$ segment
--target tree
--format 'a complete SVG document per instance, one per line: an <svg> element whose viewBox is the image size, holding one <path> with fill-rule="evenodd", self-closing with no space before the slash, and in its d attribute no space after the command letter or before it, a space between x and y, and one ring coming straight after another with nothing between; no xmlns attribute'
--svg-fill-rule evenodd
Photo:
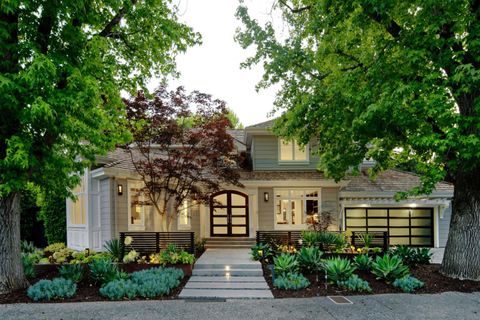
<svg viewBox="0 0 480 320"><path fill-rule="evenodd" d="M121 89L133 92L142 87L153 74L159 76L175 72L174 56L200 40L199 36L188 27L177 22L176 9L169 1L112 0L108 1L76 0L24 1L0 1L0 142L0 251L0 293L27 285L20 262L20 247L19 208L21 191L30 183L50 192L70 190L79 182L78 174L93 161L95 155L104 153L128 137L127 131L119 129L124 118L124 107L120 95Z"/></svg>
<svg viewBox="0 0 480 320"><path fill-rule="evenodd" d="M144 199L140 204L153 206L155 212L161 216L164 229L168 231L185 200L192 199L198 202L208 203L212 193L220 190L221 185L226 184L241 186L238 173L236 172L237 156L234 150L234 140L227 130L231 125L225 103L219 100L213 100L211 96L197 91L187 94L182 87L170 92L162 86L155 91L153 99L149 100L141 91L134 99L124 101L127 107L127 123L134 140L124 146L130 155L136 171L143 181L144 187L139 190Z"/></svg>
<svg viewBox="0 0 480 320"><path fill-rule="evenodd" d="M38 216L39 220L43 222L45 237L48 243L49 244L61 242L66 243L66 214L64 214L66 211L66 195L63 193L54 193L42 192L39 203L40 205L40 210Z"/></svg>
<svg viewBox="0 0 480 320"><path fill-rule="evenodd" d="M236 113L233 110L229 109L228 110L227 117L229 120L231 124L229 128L232 129L244 129L244 127Z"/></svg>
<svg viewBox="0 0 480 320"><path fill-rule="evenodd" d="M271 23L261 26L250 16L244 4L238 8L237 17L242 20L244 27L235 37L243 47L256 46L256 53L245 62L244 67L264 62L265 72L260 88L281 82L282 88L276 99L276 107L284 111L273 129L280 135L297 138L303 145L313 138L319 141L320 169L338 181L353 167L357 168L364 158L374 159L376 164L371 173L404 164L414 164L416 171L421 174L421 184L409 192L399 195L403 197L430 193L438 181L445 180L454 183L453 211L449 236L441 269L447 276L480 280L480 71L480 1L455 0L451 1L340 1L287 0L275 2L274 8L280 12L287 27L285 32L279 34Z"/></svg>

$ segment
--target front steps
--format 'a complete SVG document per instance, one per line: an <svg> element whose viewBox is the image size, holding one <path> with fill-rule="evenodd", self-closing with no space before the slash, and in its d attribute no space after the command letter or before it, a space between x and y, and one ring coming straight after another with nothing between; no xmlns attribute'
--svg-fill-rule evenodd
<svg viewBox="0 0 480 320"><path fill-rule="evenodd" d="M196 263L191 277L178 297L185 299L227 299L240 298L245 299L274 298L264 278L260 263L255 261L250 260L248 249L208 249L200 258Z"/></svg>
<svg viewBox="0 0 480 320"><path fill-rule="evenodd" d="M227 248L236 249L249 249L256 244L256 240L254 238L226 237L213 237L211 238L207 238L206 241L205 248L210 249L229 249Z"/></svg>

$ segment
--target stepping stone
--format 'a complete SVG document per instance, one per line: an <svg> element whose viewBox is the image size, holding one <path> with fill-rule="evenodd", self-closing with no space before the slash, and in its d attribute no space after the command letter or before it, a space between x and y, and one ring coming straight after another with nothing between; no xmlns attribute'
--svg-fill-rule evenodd
<svg viewBox="0 0 480 320"><path fill-rule="evenodd" d="M191 282L189 281L184 288L189 289L224 289L239 290L243 290L260 289L269 290L269 286L265 281L261 282Z"/></svg>
<svg viewBox="0 0 480 320"><path fill-rule="evenodd" d="M221 276L194 276L190 277L189 282L206 282L210 283L217 282L262 282L266 283L264 277L262 276L235 276L231 277Z"/></svg>
<svg viewBox="0 0 480 320"><path fill-rule="evenodd" d="M228 274L231 276L262 276L264 272L260 269L234 269L228 270L228 271L223 268L221 269L198 269L194 268L192 275L197 276L224 276Z"/></svg>

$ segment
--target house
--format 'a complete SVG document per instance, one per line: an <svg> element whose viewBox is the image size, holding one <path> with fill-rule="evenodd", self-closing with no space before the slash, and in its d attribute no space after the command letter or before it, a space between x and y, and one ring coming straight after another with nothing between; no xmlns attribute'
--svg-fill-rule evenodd
<svg viewBox="0 0 480 320"><path fill-rule="evenodd" d="M307 146L303 150L294 142L286 142L274 135L269 129L274 121L268 121L242 129L230 131L235 140L237 152L247 152L251 159L251 170L240 170L240 178L243 188L224 186L224 190L211 196L213 200L210 205L185 203L172 227L172 231L193 231L196 238L232 237L237 238L254 238L257 230L302 230L307 228L307 221L327 212L333 217L330 229L360 231L388 231L390 245L399 244L433 247L444 247L447 239L451 213L451 199L453 195L453 184L440 182L433 193L424 197L399 201L394 200L395 193L408 190L419 184L419 177L412 173L390 170L380 173L375 181L370 181L364 169L359 176L353 176L337 183L316 170L317 158L309 152L316 146ZM142 185L136 174L129 154L118 148L104 157L98 158L97 165L84 173L82 183L74 191L78 198L76 202L67 199L67 232L68 246L74 249L90 248L101 251L105 241L117 237L121 231L161 231L162 221L160 215L154 213L150 206L138 205L139 196L136 190Z"/></svg>

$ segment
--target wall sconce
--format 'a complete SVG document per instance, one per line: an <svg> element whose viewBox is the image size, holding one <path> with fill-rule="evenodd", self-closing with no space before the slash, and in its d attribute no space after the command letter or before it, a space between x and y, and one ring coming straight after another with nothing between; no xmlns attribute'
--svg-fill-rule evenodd
<svg viewBox="0 0 480 320"><path fill-rule="evenodd" d="M123 195L123 185L119 184L117 186L117 192L119 196Z"/></svg>
<svg viewBox="0 0 480 320"><path fill-rule="evenodd" d="M269 193L268 192L264 192L264 201L267 202L269 201Z"/></svg>

